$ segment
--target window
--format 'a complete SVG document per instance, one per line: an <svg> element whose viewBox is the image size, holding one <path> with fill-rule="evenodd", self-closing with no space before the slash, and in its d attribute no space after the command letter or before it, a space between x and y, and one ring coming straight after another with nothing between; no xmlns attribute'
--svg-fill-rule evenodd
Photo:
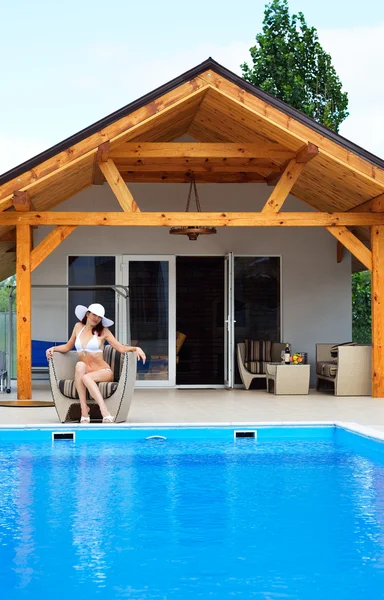
<svg viewBox="0 0 384 600"><path fill-rule="evenodd" d="M115 275L115 256L70 256L68 259L68 286L80 286L84 285L85 289L72 289L69 287L68 296L68 308L69 312L68 325L68 334L70 336L77 319L74 312L76 305L80 304L87 306L93 303L99 303L103 305L105 309L107 317L115 321L116 307L116 300L114 290L106 287L103 289L86 289L87 286L103 286L114 285L116 280ZM113 325L109 328L114 334L115 326Z"/></svg>

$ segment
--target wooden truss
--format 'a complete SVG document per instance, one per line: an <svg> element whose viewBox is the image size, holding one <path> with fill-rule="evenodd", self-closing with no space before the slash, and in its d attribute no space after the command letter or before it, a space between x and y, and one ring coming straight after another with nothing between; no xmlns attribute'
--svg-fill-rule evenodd
<svg viewBox="0 0 384 600"><path fill-rule="evenodd" d="M338 260L342 259L340 248L345 247L372 272L373 362L373 397L384 397L384 278L382 274L384 259L384 173L380 168L292 118L210 69L166 92L162 97L141 107L6 183L0 188L0 242L13 246L16 233L18 397L23 400L31 397L31 273L77 226L142 226L165 227L196 225L216 227L325 227L338 241ZM207 213L141 212L127 183L132 182L188 182L192 175L197 182L234 183L265 183L274 186L261 212L211 212ZM50 212L52 208L91 185L102 185L107 181L121 208L121 212ZM290 193L315 208L314 212L282 212L284 202ZM49 225L56 227L36 247L32 249L32 227ZM371 250L357 237L356 230L369 227ZM170 142L186 133L201 142Z"/></svg>

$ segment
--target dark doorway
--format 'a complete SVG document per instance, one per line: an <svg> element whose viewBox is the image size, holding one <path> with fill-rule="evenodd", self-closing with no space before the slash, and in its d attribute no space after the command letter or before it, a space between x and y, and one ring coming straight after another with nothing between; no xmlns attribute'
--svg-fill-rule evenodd
<svg viewBox="0 0 384 600"><path fill-rule="evenodd" d="M224 381L224 257L176 257L176 329L187 336L179 352L176 368L176 385L223 385Z"/></svg>

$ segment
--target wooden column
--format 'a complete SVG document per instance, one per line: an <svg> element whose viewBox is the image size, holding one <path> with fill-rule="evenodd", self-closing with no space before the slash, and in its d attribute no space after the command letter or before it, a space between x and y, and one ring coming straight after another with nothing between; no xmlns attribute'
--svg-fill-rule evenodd
<svg viewBox="0 0 384 600"><path fill-rule="evenodd" d="M372 379L373 383L372 388L372 396L376 398L384 398L384 226L371 226L372 269L372 367Z"/></svg>
<svg viewBox="0 0 384 600"><path fill-rule="evenodd" d="M29 224L17 224L16 249L16 317L17 339L17 387L18 399L31 399L32 395L31 372L31 261L30 257L31 251L31 242L32 238L31 227Z"/></svg>

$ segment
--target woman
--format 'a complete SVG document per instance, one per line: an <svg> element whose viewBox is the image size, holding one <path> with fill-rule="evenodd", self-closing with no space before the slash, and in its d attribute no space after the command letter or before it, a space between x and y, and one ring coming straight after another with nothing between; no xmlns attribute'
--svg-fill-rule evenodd
<svg viewBox="0 0 384 600"><path fill-rule="evenodd" d="M108 329L114 322L105 317L105 308L101 305L96 303L86 307L79 304L74 311L79 321L75 326L69 341L65 344L49 348L46 352L47 359L52 358L53 352L67 353L75 346L78 353L79 362L77 362L75 372L75 383L79 396L81 408L81 416L80 423L90 423L89 410L86 399L86 389L88 389L91 395L99 406L104 423L112 423L116 417L110 415L96 382L113 382L113 374L111 368L103 359L103 349L105 342L109 343L112 347L121 353L130 352L136 352L138 358L145 362L146 356L141 348L120 344Z"/></svg>

